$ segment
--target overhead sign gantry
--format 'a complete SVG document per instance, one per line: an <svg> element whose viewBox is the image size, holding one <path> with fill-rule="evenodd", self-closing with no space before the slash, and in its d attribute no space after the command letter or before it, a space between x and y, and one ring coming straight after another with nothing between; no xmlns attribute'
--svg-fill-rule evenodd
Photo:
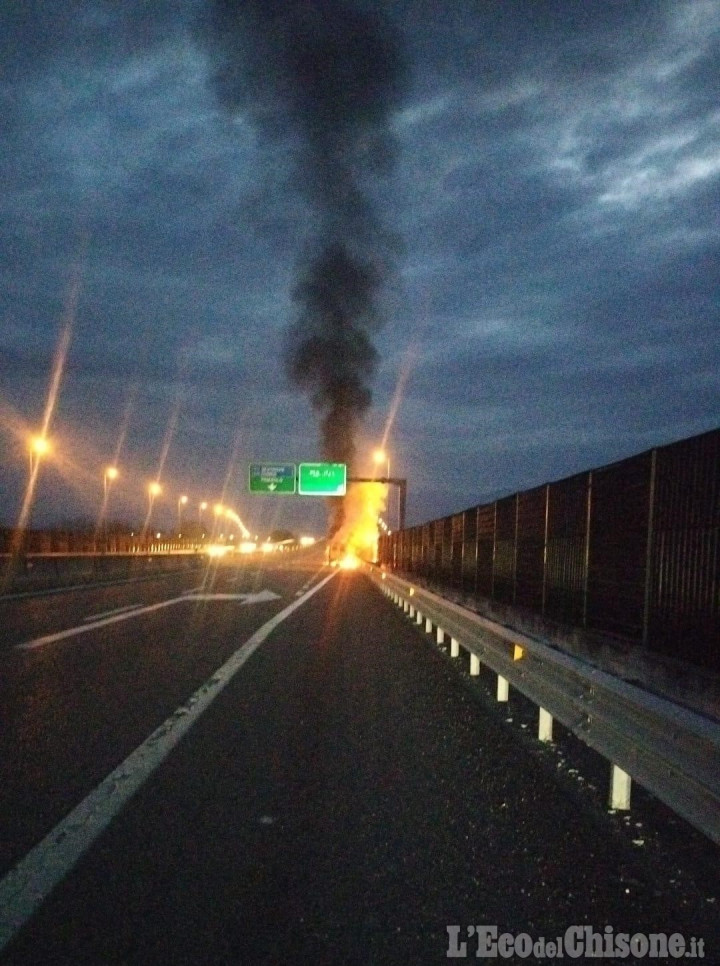
<svg viewBox="0 0 720 966"><path fill-rule="evenodd" d="M310 496L345 496L347 488L347 465L343 463L331 463L317 462L300 464L275 462L250 463L249 472L249 492L259 494L296 494Z"/></svg>

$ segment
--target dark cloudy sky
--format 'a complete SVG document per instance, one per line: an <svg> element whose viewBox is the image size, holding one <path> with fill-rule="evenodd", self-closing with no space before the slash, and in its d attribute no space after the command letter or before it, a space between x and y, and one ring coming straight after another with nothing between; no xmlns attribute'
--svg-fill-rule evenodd
<svg viewBox="0 0 720 966"><path fill-rule="evenodd" d="M373 381L373 404L358 440L358 472L372 469L367 455L395 412L388 439L392 471L409 480L409 520L414 523L715 427L720 423L720 8L719 0L498 0L494 2L399 0L381 5L404 68L385 119L396 162L359 178L377 220L401 242L378 303L383 322L373 337L380 359ZM122 473L114 498L118 516L139 517L145 505L143 488L162 462L168 515L179 493L214 500L223 491L254 530L278 522L320 524L325 508L307 500L270 501L243 493L249 459L311 460L319 456L317 420L306 397L288 382L282 359L288 328L296 319L296 272L316 239L317 219L299 173L300 133L291 123L268 130L250 96L228 104L217 81L225 52L208 1L68 0L61 4L25 0L0 7L0 254L0 523L16 519L27 474L26 434L41 424L58 340L66 323L72 336L52 425L56 456L43 469L33 520L41 522L96 512L105 464L117 457ZM242 63L254 46L232 37Z"/></svg>

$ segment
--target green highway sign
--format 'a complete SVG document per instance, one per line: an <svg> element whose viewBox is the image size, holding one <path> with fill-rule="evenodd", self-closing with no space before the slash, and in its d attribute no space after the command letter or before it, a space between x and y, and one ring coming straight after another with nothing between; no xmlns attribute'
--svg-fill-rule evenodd
<svg viewBox="0 0 720 966"><path fill-rule="evenodd" d="M292 463L251 463L249 469L249 489L250 493L291 494L296 493L296 465Z"/></svg>
<svg viewBox="0 0 720 966"><path fill-rule="evenodd" d="M325 496L342 496L346 494L347 472L347 465L343 463L299 463L299 482L298 491L300 495Z"/></svg>

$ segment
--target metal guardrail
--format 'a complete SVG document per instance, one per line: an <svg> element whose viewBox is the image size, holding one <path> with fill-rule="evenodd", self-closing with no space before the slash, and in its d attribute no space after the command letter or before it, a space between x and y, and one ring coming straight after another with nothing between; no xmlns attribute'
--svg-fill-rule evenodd
<svg viewBox="0 0 720 966"><path fill-rule="evenodd" d="M621 680L533 638L474 613L390 573L372 570L369 577L426 632L436 631L438 644L449 635L451 657L458 657L461 648L470 654L470 674L479 674L482 663L498 674L498 701L507 700L511 685L539 707L538 739L551 741L553 718L611 762L609 805L620 810L629 808L632 779L714 841L720 845L720 724Z"/></svg>

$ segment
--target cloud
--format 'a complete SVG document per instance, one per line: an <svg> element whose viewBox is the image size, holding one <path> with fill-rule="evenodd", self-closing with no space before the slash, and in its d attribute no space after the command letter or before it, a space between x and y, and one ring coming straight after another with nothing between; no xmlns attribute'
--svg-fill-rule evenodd
<svg viewBox="0 0 720 966"><path fill-rule="evenodd" d="M438 18L435 0L401 0L389 6L412 81L388 117L399 160L386 185L364 186L386 225L402 235L401 275L377 307L387 321L376 343L383 356L367 436L390 407L401 359L412 345L416 359L390 439L394 467L412 474L410 513L417 520L476 502L481 494L527 486L716 425L720 397L720 320L715 281L720 273L720 116L717 93L720 6L710 0L641 0L569 5L561 0L488 4L457 0ZM212 56L196 37L207 6L198 0L169 5L71 0L58 11L30 0L3 6L0 18L7 54L0 92L4 128L0 151L0 233L6 281L0 292L2 402L30 416L41 404L69 278L80 262L82 287L61 410L78 425L94 412L92 432L109 439L131 383L138 386L132 446L152 452L180 393L178 443L186 439L206 477L226 472L227 448L239 426L254 457L315 451L313 421L307 405L294 403L276 361L292 311L293 265L307 256L317 220L296 180L298 137L283 124L261 128L248 104L228 116L216 103Z"/></svg>

